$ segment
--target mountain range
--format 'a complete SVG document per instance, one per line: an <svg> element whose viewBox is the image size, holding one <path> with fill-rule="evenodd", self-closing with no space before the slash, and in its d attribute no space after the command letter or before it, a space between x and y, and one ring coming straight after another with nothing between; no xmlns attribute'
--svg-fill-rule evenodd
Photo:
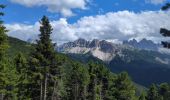
<svg viewBox="0 0 170 100"><path fill-rule="evenodd" d="M116 44L103 40L99 40L95 39L91 41L88 41L84 39L78 39L78 40L71 42L66 43L62 45L58 46L57 50L61 53L63 53L74 60L79 61L83 63L87 63L92 60L96 62L102 63L106 65L112 72L117 73L124 71L128 72L130 76L134 82L147 87L153 83L160 84L158 83L166 82L170 82L170 77L169 79L170 73L170 55L158 52L158 51L147 50L143 49L139 49L130 45L124 44ZM10 45L9 53L8 53L10 57L15 57L18 52L22 52L27 55L29 54L32 49L31 48L31 44L27 42L14 38L10 37L9 39Z"/></svg>
<svg viewBox="0 0 170 100"><path fill-rule="evenodd" d="M101 41L96 39L92 40L91 42L81 38L73 42L64 43L63 45L58 46L58 48L57 48L59 52L69 54L89 54L105 62L109 62L113 60L115 58L119 56L120 57L126 61L126 62L130 62L130 60L138 59L141 57L135 58L136 57L130 55L134 54L131 52L140 53L151 52L151 54L154 53L160 56L153 56L153 59L158 62L165 64L169 64L169 57L170 55L166 54L163 54L159 52L159 48L161 48L161 46L160 44L156 44L150 40L148 40L144 39L139 42L138 42L135 40L128 41L124 41L123 44L116 44L102 40ZM148 56L150 55L145 55ZM167 57L162 57L165 56ZM129 53L131 54L128 54Z"/></svg>
<svg viewBox="0 0 170 100"><path fill-rule="evenodd" d="M100 59L106 62L110 62L116 55L122 56L124 56L120 54L122 54L122 50L131 50L135 49L125 45L114 44L110 42L108 42L104 40L100 41L100 40L95 39L91 41L87 41L84 39L79 39L73 42L69 42L62 45L58 47L58 51L63 53L80 54L86 54L88 53L94 56L95 57Z"/></svg>
<svg viewBox="0 0 170 100"><path fill-rule="evenodd" d="M170 82L170 80L168 76L170 75L170 55L168 54L160 53L158 50L159 47L161 47L160 44L156 44L149 40L144 39L139 42L135 41L136 40L128 41L124 41L123 44L116 44L103 40L99 40L95 39L91 41L88 41L84 39L78 39L78 40L71 42L65 43L62 45L58 46L57 50L62 53L64 53L76 60L82 61L82 62L86 63L91 60L102 62L106 64L109 69L113 72L118 73L123 71L127 71L130 75L134 81L145 86L149 86L150 84L154 82L155 83Z"/></svg>
<svg viewBox="0 0 170 100"><path fill-rule="evenodd" d="M139 49L149 50L154 51L158 51L160 50L158 49L163 47L159 44L157 44L150 40L144 39L142 39L142 40L138 42L138 41L134 39L132 40L126 41L128 40L124 41L123 42L124 45L129 45Z"/></svg>

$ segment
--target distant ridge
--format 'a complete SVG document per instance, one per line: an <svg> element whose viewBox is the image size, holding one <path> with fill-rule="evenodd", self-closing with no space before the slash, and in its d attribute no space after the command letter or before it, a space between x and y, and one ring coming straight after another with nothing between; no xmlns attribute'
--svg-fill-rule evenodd
<svg viewBox="0 0 170 100"><path fill-rule="evenodd" d="M142 40L138 42L137 40L133 39L134 40L127 41L123 41L124 46L125 45L129 45L139 49L150 50L155 51L159 51L159 48L163 47L159 44L157 44L150 40L144 39L142 39Z"/></svg>

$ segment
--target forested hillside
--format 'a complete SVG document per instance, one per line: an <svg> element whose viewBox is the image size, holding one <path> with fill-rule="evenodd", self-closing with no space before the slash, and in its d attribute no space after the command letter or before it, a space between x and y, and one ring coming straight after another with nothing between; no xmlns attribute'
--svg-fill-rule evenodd
<svg viewBox="0 0 170 100"><path fill-rule="evenodd" d="M165 65L160 63L151 62L147 61L145 61L150 59L148 58L145 60L139 60L140 59L139 57L134 60L130 61L131 62L126 62L126 60L124 60L118 56L113 59L110 63L106 63L97 58L92 56L93 55L85 54L68 54L69 57L75 60L79 61L83 63L87 63L89 61L87 60L97 61L101 63L104 63L107 68L110 69L111 72L115 73L119 73L123 71L125 71L129 73L129 75L132 79L135 82L146 87L148 87L153 83L159 84L163 82L170 82L169 78L168 76L170 75L169 71L170 71L169 65ZM144 59L146 58L141 58ZM132 54L131 52L130 54ZM140 53L139 55L141 55ZM153 61L152 59L151 61Z"/></svg>
<svg viewBox="0 0 170 100"><path fill-rule="evenodd" d="M7 51L9 56L12 57L10 56L15 57L13 56L17 55L17 53L21 52L25 54L23 55L27 55L31 52L31 48L32 50L33 48L31 44L26 42L12 37L8 37L8 39L9 47Z"/></svg>

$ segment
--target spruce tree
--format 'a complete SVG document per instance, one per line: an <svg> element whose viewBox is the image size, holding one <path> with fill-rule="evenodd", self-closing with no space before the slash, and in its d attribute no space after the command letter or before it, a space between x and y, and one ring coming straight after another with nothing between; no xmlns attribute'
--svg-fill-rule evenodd
<svg viewBox="0 0 170 100"><path fill-rule="evenodd" d="M161 27L160 32L164 37L170 37L170 30L163 28L162 29ZM166 41L163 41L162 44L164 47L170 49L170 42ZM168 10L170 7L170 3L167 3L166 5L162 7L162 10Z"/></svg>
<svg viewBox="0 0 170 100"><path fill-rule="evenodd" d="M88 99L91 100L96 100L97 93L96 92L97 81L96 70L97 67L95 63L91 62L90 61L88 70L90 77L90 81L88 87Z"/></svg>
<svg viewBox="0 0 170 100"><path fill-rule="evenodd" d="M167 83L162 83L159 87L159 93L162 97L163 95L163 100L170 100L170 85Z"/></svg>
<svg viewBox="0 0 170 100"><path fill-rule="evenodd" d="M139 96L139 100L146 100L146 96L145 93L143 93Z"/></svg>
<svg viewBox="0 0 170 100"><path fill-rule="evenodd" d="M154 84L152 84L147 93L147 95L146 100L163 100L162 96L160 95L159 95L157 86Z"/></svg>
<svg viewBox="0 0 170 100"><path fill-rule="evenodd" d="M109 88L107 98L106 100L117 100L115 94L116 89L115 86L115 82L117 78L117 75L112 73L109 75L109 87L108 85Z"/></svg>
<svg viewBox="0 0 170 100"><path fill-rule="evenodd" d="M69 96L68 94L68 99L71 100L86 100L87 98L87 88L86 88L89 82L89 76L87 71L84 66L83 66L79 63L75 62L77 63L73 63L71 67L71 72L68 77L67 82L68 80L67 85L67 89Z"/></svg>
<svg viewBox="0 0 170 100"><path fill-rule="evenodd" d="M18 77L17 82L17 86L16 84L17 92L17 98L20 100L25 100L29 98L28 92L26 91L30 91L28 89L29 80L28 82L28 74L27 70L28 72L28 67L27 60L22 53L20 53L15 57L14 61L16 69L17 79Z"/></svg>
<svg viewBox="0 0 170 100"><path fill-rule="evenodd" d="M39 40L37 40L37 44L35 46L35 51L32 53L30 67L31 65L30 69L32 70L32 74L33 76L36 80L33 84L35 85L33 86L32 86L35 91L33 94L33 97L35 97L35 99L46 100L47 98L51 98L52 93L48 92L50 91L48 90L51 84L49 84L49 82L51 78L55 74L53 70L54 66L56 67L55 62L55 52L54 47L55 45L53 44L51 39L50 38L51 33L52 35L52 30L53 30L51 25L50 24L49 19L45 16L44 15L40 22L41 26L40 27L40 31Z"/></svg>
<svg viewBox="0 0 170 100"><path fill-rule="evenodd" d="M6 33L7 31L4 25L3 26L3 22L4 21L0 20L0 62L5 54L6 50L8 47L7 37ZM0 10L4 9L6 7L4 5L0 5ZM0 17L5 15L4 14L4 13L0 11Z"/></svg>
<svg viewBox="0 0 170 100"><path fill-rule="evenodd" d="M115 88L115 92L114 90L113 94L116 99L117 100L135 100L135 95L136 91L135 93L135 88L127 73L125 72L119 74L118 75L115 81L114 82L113 87Z"/></svg>
<svg viewBox="0 0 170 100"><path fill-rule="evenodd" d="M104 65L97 62L96 63L92 62L90 62L89 65L88 69L90 78L90 81L88 87L88 99L97 100L104 100L108 98L109 84L109 78L110 74L109 71Z"/></svg>
<svg viewBox="0 0 170 100"><path fill-rule="evenodd" d="M0 99L3 99L5 94L6 94L6 89L7 81L6 72L7 68L6 68L7 66L5 65L7 65L5 61L3 60L5 60L4 57L6 55L6 51L8 47L7 37L6 33L7 31L4 25L3 26L3 22L4 21L0 20ZM5 9L5 6L0 4L0 9L1 11L4 7ZM4 15L4 13L0 11L0 17Z"/></svg>
<svg viewBox="0 0 170 100"><path fill-rule="evenodd" d="M97 77L97 81L98 89L100 86L100 89L97 90L100 90L98 94L100 99L104 100L107 99L108 87L109 89L108 85L109 87L109 73L110 75L109 71L106 67L106 66L103 65L98 63L97 66L96 73Z"/></svg>

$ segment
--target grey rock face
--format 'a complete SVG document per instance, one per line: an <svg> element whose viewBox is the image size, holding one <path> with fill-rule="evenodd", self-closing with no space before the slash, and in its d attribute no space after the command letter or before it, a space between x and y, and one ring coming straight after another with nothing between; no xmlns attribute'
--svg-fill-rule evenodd
<svg viewBox="0 0 170 100"><path fill-rule="evenodd" d="M157 44L150 40L142 39L142 40L138 42L134 39L129 41L124 41L123 44L125 45L129 45L139 49L150 50L154 51L158 51L161 46L160 44Z"/></svg>

